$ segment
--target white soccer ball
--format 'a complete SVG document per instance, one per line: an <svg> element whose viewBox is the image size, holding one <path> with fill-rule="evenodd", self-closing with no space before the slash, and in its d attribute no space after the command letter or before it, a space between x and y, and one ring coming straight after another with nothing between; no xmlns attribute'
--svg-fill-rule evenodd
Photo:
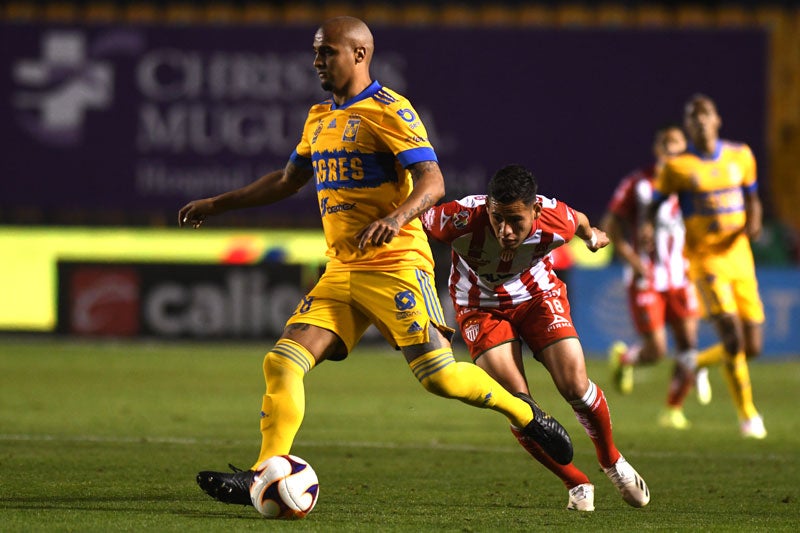
<svg viewBox="0 0 800 533"><path fill-rule="evenodd" d="M277 455L263 461L257 466L254 480L250 488L251 501L260 514L267 518L276 519L297 519L304 518L314 507L318 498L319 488L318 478L314 470L305 460L293 455Z"/></svg>

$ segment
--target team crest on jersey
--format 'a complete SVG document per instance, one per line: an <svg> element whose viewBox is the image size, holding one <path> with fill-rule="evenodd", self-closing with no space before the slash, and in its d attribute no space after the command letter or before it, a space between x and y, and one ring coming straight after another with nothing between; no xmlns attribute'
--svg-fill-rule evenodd
<svg viewBox="0 0 800 533"><path fill-rule="evenodd" d="M464 334L465 338L471 342L475 342L479 333L480 329L480 323L472 323L467 325L464 329Z"/></svg>
<svg viewBox="0 0 800 533"><path fill-rule="evenodd" d="M453 215L452 220L454 226L458 229L462 229L467 226L469 221L470 215L469 211L463 210Z"/></svg>
<svg viewBox="0 0 800 533"><path fill-rule="evenodd" d="M357 134L361 121L361 117L357 116L349 118L344 130L342 138L342 142L355 142Z"/></svg>
<svg viewBox="0 0 800 533"><path fill-rule="evenodd" d="M314 132L312 137L311 144L315 144L319 135L321 132L323 128L323 121L319 120L318 124Z"/></svg>

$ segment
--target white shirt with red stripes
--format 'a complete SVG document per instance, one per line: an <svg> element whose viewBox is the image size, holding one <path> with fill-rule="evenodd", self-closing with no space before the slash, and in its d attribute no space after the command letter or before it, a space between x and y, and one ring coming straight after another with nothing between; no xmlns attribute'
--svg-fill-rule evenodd
<svg viewBox="0 0 800 533"><path fill-rule="evenodd" d="M534 221L531 232L509 258L505 256L491 226L486 206L486 196L474 195L433 207L422 215L423 227L432 238L451 245L452 261L449 283L450 292L457 305L471 307L511 308L553 288L557 279L549 252L568 242L574 236L577 225L577 217L573 209L562 202L539 195L536 200L542 203L541 215Z"/></svg>
<svg viewBox="0 0 800 533"><path fill-rule="evenodd" d="M637 280L637 288L644 290L650 289L661 292L671 289L683 287L688 284L687 269L688 264L683 254L685 231L677 195L672 195L659 206L654 223L654 250L650 252L640 250L637 235L642 222L652 201L654 173L654 167L644 167L633 172L624 178L617 187L609 204L609 210L626 222L630 231L627 238L648 270L648 277ZM624 268L625 281L630 285L633 281L633 270L627 263Z"/></svg>

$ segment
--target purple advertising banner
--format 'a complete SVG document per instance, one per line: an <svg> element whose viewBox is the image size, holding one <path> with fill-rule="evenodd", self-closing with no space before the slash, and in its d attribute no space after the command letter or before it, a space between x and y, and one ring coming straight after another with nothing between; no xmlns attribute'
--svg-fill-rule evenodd
<svg viewBox="0 0 800 533"><path fill-rule="evenodd" d="M5 145L0 163L0 214L31 209L46 213L73 208L88 213L113 211L130 214L129 220L156 212L171 221L184 202L241 186L269 171L283 167L296 144L309 106L325 97L312 67L313 27L57 26L1 23L0 28L0 126ZM601 215L618 180L630 170L649 161L653 129L666 123L680 121L683 102L695 91L715 97L724 123L723 136L749 143L763 166L764 160L767 36L758 30L687 30L463 28L379 26L375 28L376 52L372 70L374 78L409 98L425 122L445 175L449 199L482 192L489 175L502 165L520 162L533 170L545 195L557 197L595 218ZM265 209L250 210L253 220L288 220L297 225L319 224L314 189L309 185L295 197Z"/></svg>

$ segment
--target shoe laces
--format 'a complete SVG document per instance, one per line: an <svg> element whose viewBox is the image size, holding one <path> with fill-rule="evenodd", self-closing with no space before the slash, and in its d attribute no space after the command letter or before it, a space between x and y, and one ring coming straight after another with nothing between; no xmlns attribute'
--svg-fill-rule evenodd
<svg viewBox="0 0 800 533"><path fill-rule="evenodd" d="M607 472L612 482L616 485L626 485L634 481L635 477L633 469L624 458L620 458Z"/></svg>
<svg viewBox="0 0 800 533"><path fill-rule="evenodd" d="M585 484L581 484L574 487L569 491L571 496L574 501L578 501L586 499L590 493L589 487Z"/></svg>

